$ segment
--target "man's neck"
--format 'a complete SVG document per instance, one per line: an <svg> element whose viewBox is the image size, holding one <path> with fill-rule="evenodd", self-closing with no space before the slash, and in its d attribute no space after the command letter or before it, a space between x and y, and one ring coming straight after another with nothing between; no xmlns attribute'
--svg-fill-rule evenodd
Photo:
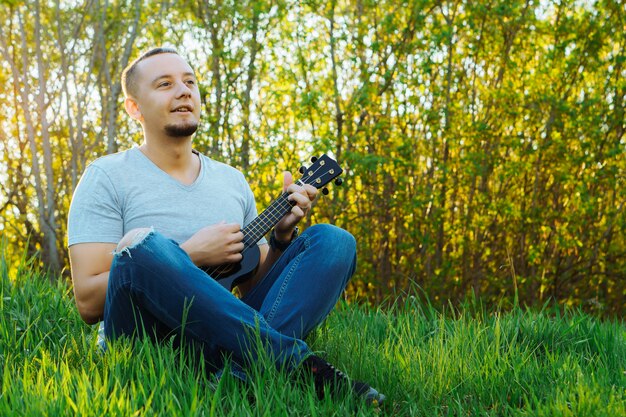
<svg viewBox="0 0 626 417"><path fill-rule="evenodd" d="M151 138L145 137L144 142L139 148L141 152L163 171L185 184L190 184L197 178L200 168L199 158L192 152L192 144L191 137L187 138Z"/></svg>

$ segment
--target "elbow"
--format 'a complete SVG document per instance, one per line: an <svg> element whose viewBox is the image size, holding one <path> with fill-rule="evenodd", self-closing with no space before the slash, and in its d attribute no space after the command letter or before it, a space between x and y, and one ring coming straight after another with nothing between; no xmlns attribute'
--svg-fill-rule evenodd
<svg viewBox="0 0 626 417"><path fill-rule="evenodd" d="M91 306L87 305L83 302L76 300L77 309L81 318L85 323L90 325L98 323L102 317L100 313L95 311Z"/></svg>
<svg viewBox="0 0 626 417"><path fill-rule="evenodd" d="M84 314L86 315L81 314L81 317L85 323L91 325L96 324L100 321L100 317L95 315L89 314Z"/></svg>

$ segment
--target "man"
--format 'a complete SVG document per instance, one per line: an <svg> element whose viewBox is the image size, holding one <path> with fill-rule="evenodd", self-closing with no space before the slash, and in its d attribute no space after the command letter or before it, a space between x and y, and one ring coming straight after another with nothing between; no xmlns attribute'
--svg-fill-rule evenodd
<svg viewBox="0 0 626 417"><path fill-rule="evenodd" d="M242 228L256 217L254 197L243 175L233 168L199 154L192 149L192 136L198 127L201 104L196 78L189 64L172 49L156 48L142 55L124 70L122 77L126 112L142 125L145 140L141 146L96 160L86 170L74 194L68 222L69 248L76 303L82 318L89 324L103 319L106 337L145 335L159 341L174 334L199 344L208 363L219 370L226 354L241 366L249 365L259 354L258 349L265 349L278 367L312 374L318 394L323 397L325 387L333 392L349 390L369 403L380 403L385 397L365 383L349 381L346 376L310 351L303 338L324 320L335 304L354 271L356 255L354 238L342 229L329 225L317 225L309 228L298 238L296 225L307 213L317 193L315 186L294 184L290 173L284 173L284 187L294 205L273 229L269 246L264 238L259 243L260 263L252 279L240 285L241 299L234 296L200 268L237 262L242 259L243 239ZM259 331L262 342L260 347L252 333Z"/></svg>

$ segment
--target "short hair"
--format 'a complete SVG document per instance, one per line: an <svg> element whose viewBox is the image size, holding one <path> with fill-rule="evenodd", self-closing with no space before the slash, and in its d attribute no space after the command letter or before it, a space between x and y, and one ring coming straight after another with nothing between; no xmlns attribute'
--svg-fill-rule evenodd
<svg viewBox="0 0 626 417"><path fill-rule="evenodd" d="M149 50L141 55L128 65L123 71L121 77L121 81L123 92L126 97L133 97L137 92L137 84L136 80L137 70L137 65L142 61L152 56L160 54L169 53L179 55L175 49L166 47L157 47Z"/></svg>

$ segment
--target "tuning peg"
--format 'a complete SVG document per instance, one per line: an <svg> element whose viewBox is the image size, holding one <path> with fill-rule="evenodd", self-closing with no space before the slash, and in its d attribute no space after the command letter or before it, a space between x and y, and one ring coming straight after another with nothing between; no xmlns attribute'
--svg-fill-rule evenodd
<svg viewBox="0 0 626 417"><path fill-rule="evenodd" d="M312 157L311 158L311 162L314 163L316 162L318 158L314 156Z"/></svg>
<svg viewBox="0 0 626 417"><path fill-rule="evenodd" d="M306 170L306 167L305 166L301 166L299 169L300 174L304 174Z"/></svg>
<svg viewBox="0 0 626 417"><path fill-rule="evenodd" d="M328 195L329 193L329 192L328 188L324 187L322 190L322 192L324 195Z"/></svg>
<svg viewBox="0 0 626 417"><path fill-rule="evenodd" d="M341 178L337 178L335 179L335 183L337 186L341 186L343 183L343 179Z"/></svg>

